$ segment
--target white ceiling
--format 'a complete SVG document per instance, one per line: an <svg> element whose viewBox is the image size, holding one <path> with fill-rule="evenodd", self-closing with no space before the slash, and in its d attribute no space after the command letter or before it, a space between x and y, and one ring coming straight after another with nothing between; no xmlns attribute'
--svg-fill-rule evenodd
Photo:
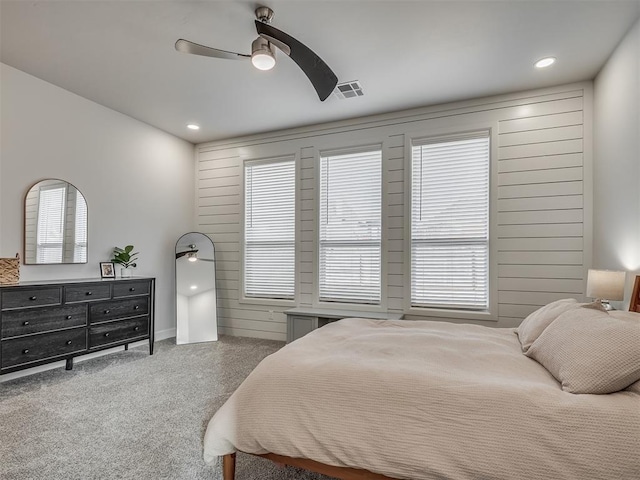
<svg viewBox="0 0 640 480"><path fill-rule="evenodd" d="M256 37L254 22L255 1L132 1L0 0L1 61L75 93L195 143L236 136L513 91L592 79L640 13L640 1L424 1L264 1L275 10L273 25L302 41L327 62L341 81L360 79L366 96L347 100L333 98L321 103L307 78L291 60L280 53L276 67L268 72L257 71L249 63L180 54L173 49L178 37L223 49L249 53L251 41ZM549 54L558 57L557 65L545 70L533 69L534 61ZM189 121L202 125L199 133L185 129Z"/></svg>

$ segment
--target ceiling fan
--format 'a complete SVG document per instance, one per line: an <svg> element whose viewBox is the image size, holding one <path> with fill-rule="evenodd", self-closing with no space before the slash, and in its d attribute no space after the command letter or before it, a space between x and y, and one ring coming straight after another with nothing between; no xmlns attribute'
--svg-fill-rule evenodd
<svg viewBox="0 0 640 480"><path fill-rule="evenodd" d="M176 253L176 260L186 256L188 261L193 262L199 261L204 261L213 262L213 259L203 258L197 255L199 250L197 249L195 244L190 244L192 245L188 245L189 250L184 251Z"/></svg>
<svg viewBox="0 0 640 480"><path fill-rule="evenodd" d="M258 35L257 39L252 42L251 54L243 54L214 48L202 45L180 38L175 44L175 49L180 52L210 57L236 60L251 59L252 65L261 70L270 70L275 64L276 47L291 58L302 70L312 83L321 101L325 100L334 90L338 81L337 77L324 61L309 48L294 38L270 25L274 12L268 7L260 6L255 11L256 18L255 23Z"/></svg>

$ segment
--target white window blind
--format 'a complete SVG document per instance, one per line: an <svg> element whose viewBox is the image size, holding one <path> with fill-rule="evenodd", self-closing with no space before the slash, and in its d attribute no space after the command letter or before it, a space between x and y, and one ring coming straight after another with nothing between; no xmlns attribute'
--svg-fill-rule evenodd
<svg viewBox="0 0 640 480"><path fill-rule="evenodd" d="M78 263L87 262L87 207L86 202L82 194L76 190L75 222L74 243L74 262Z"/></svg>
<svg viewBox="0 0 640 480"><path fill-rule="evenodd" d="M37 240L36 251L38 263L62 263L63 252L66 192L66 187L57 187L53 188L40 189L39 196L39 207L37 229Z"/></svg>
<svg viewBox="0 0 640 480"><path fill-rule="evenodd" d="M295 285L295 160L283 160L265 161L246 163L244 168L245 182L244 262L244 294L248 297L275 298L290 299L294 297Z"/></svg>
<svg viewBox="0 0 640 480"><path fill-rule="evenodd" d="M412 147L411 264L411 301L414 306L487 310L489 300L489 172L490 152L489 133L484 131L475 133L415 142Z"/></svg>
<svg viewBox="0 0 640 480"><path fill-rule="evenodd" d="M320 300L328 301L380 304L381 294L381 178L382 156L380 150L353 153L321 156L320 169L319 289Z"/></svg>

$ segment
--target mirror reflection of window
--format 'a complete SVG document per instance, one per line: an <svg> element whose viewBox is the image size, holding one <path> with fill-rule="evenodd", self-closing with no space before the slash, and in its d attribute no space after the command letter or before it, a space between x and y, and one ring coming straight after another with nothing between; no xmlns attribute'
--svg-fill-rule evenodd
<svg viewBox="0 0 640 480"><path fill-rule="evenodd" d="M78 191L76 191L75 220L75 231L74 254L74 263L82 263L87 262L87 207L86 202L82 194Z"/></svg>
<svg viewBox="0 0 640 480"><path fill-rule="evenodd" d="M66 198L66 187L40 187L39 198L37 230L37 242L36 247L37 263L61 263L63 255L64 225L65 221L64 214Z"/></svg>
<svg viewBox="0 0 640 480"><path fill-rule="evenodd" d="M25 199L25 243L24 264L34 264L86 263L88 254L87 204L85 198L73 185L61 180L50 179L39 182L30 189Z"/></svg>

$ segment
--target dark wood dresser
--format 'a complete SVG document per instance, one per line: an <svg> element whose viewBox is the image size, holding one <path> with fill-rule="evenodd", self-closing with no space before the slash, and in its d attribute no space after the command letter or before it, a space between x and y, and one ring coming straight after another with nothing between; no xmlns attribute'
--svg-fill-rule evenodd
<svg viewBox="0 0 640 480"><path fill-rule="evenodd" d="M67 369L72 369L74 357L88 353L122 345L127 349L129 343L149 339L149 352L153 355L154 321L154 302L155 278L134 277L125 279L97 279L65 280L50 282L24 282L14 285L0 285L0 374L7 373L65 359Z"/></svg>

